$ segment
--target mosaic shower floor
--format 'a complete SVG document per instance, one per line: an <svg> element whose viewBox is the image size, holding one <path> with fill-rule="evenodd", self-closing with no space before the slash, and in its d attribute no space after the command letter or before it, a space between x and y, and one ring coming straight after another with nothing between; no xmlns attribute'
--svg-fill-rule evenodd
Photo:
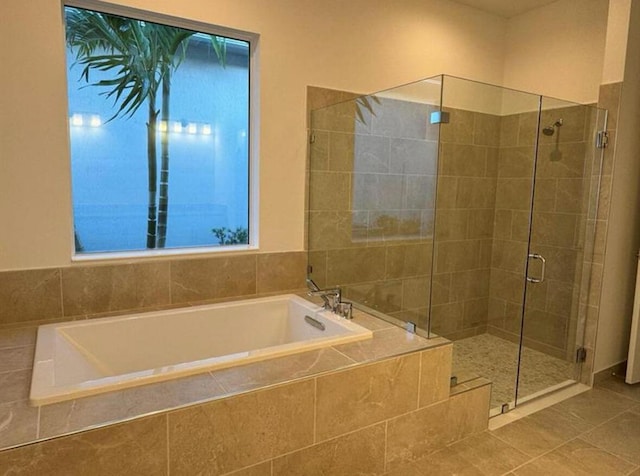
<svg viewBox="0 0 640 476"><path fill-rule="evenodd" d="M453 352L453 375L457 376L459 382L478 376L485 377L493 382L491 408L499 407L504 403L514 401L514 391L516 375L518 352L518 345L490 334L482 334L471 337L454 341ZM531 395L550 387L574 378L574 364L526 347L523 350L523 362L520 378L520 398Z"/></svg>

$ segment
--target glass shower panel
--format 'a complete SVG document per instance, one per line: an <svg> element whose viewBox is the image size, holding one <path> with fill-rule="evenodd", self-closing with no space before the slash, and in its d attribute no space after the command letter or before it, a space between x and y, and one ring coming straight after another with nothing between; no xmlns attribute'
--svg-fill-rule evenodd
<svg viewBox="0 0 640 476"><path fill-rule="evenodd" d="M310 121L309 196L307 214L308 228L309 276L321 287L341 286L346 299L353 301L356 306L391 320L414 323L427 331L433 247L433 230L439 125L431 123L431 114L439 110L442 78L436 77L372 95L359 97L311 111Z"/></svg>
<svg viewBox="0 0 640 476"><path fill-rule="evenodd" d="M446 76L443 87L443 109L449 113L449 123L441 125L436 209L433 282L430 333L454 340L454 375L459 382L480 376L493 381L492 407L498 411L505 404L513 406L515 400L521 323L524 294L524 279L528 241L537 127L540 102L539 96L494 86Z"/></svg>
<svg viewBox="0 0 640 476"><path fill-rule="evenodd" d="M591 260L592 260L598 190L602 159L602 149L596 148L596 132L606 128L606 111L590 106L580 105L543 97L538 141L528 274L525 301L517 401L520 403L550 389L570 384L579 379L581 370L576 358L578 349L582 346Z"/></svg>
<svg viewBox="0 0 640 476"><path fill-rule="evenodd" d="M492 416L540 394L580 379L580 366L575 364L577 350L582 347L596 222L603 151L594 147L596 132L606 128L606 111L449 76L439 76L368 96L356 96L345 92L323 91L326 97L352 98L310 111L307 220L309 276L321 287L340 286L354 305L399 325L412 321L428 337L443 336L453 341L453 375L459 383L479 376L492 380Z"/></svg>

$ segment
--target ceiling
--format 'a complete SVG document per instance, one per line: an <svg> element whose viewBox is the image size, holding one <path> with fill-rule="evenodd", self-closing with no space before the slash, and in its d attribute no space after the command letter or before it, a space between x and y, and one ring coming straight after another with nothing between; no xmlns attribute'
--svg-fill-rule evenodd
<svg viewBox="0 0 640 476"><path fill-rule="evenodd" d="M519 15L528 11L548 4L553 3L558 0L453 0L455 1L484 11L490 13L504 17L509 18Z"/></svg>

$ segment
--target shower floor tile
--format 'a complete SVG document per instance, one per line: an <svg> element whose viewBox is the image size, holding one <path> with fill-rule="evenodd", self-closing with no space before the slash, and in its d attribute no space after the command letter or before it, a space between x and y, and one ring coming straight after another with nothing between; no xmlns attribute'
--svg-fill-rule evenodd
<svg viewBox="0 0 640 476"><path fill-rule="evenodd" d="M453 375L457 376L459 383L478 375L493 381L491 407L495 408L514 400L518 353L518 345L491 334L482 334L454 341L453 354ZM574 379L574 364L526 347L523 350L523 364L520 377L520 398L531 395L568 380Z"/></svg>

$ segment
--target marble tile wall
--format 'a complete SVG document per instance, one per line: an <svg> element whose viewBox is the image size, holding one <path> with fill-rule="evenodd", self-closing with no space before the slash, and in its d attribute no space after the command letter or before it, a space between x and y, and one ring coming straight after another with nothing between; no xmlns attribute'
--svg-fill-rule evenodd
<svg viewBox="0 0 640 476"><path fill-rule="evenodd" d="M358 120L356 100L318 111L311 118L315 140L310 146L310 172L309 247L314 279L325 285L345 284L351 298L390 315L424 325L430 311L432 331L453 340L489 331L511 340L517 339L521 328L524 281L530 222L538 121L538 112L499 116L452 109L449 123L441 126L440 147L436 174L430 160L415 161L422 157L436 157L438 151L433 151L437 129L420 130L427 111L412 103L385 100L373 104L374 115L363 108L363 119ZM593 108L578 106L543 110L540 120L543 127L563 118L563 124L552 137L541 133L533 221L532 250L548 258L546 282L529 290L525 339L528 346L565 359L572 359L586 313L579 305L580 283L590 282L590 263L583 264L589 227L596 227L588 216L598 169L593 167L592 147ZM409 208L394 216L386 212L411 202L407 195L412 174L430 180L435 172L437 179L437 213L433 216L432 182L420 184L422 221L414 214L403 230L403 220L412 215ZM411 226L434 231L433 239L427 234L425 243L401 243L393 239L403 233L411 233ZM389 266L401 254L412 269ZM536 261L531 263L531 274L539 272ZM435 225L425 225L425 212Z"/></svg>
<svg viewBox="0 0 640 476"><path fill-rule="evenodd" d="M205 302L222 299L252 297L265 294L297 290L305 287L304 281L307 256L305 252L287 252L283 253L242 254L190 259L175 259L132 264L126 263L91 265L82 265L60 268L0 272L0 326L75 319L104 315L111 312L147 310Z"/></svg>
<svg viewBox="0 0 640 476"><path fill-rule="evenodd" d="M524 286L524 278L528 245L534 168L535 146L538 118L537 112L532 112L505 116L501 118L499 159L497 169L497 192L494 219L494 230L492 248L488 329L491 333L519 335L521 326Z"/></svg>
<svg viewBox="0 0 640 476"><path fill-rule="evenodd" d="M500 117L492 115L458 109L450 109L450 123L441 125L440 150L438 169L437 208L435 222L435 251L432 299L431 330L437 334L454 340L486 332L489 309L489 281L492 251L494 211L497 195L497 172L500 138Z"/></svg>
<svg viewBox="0 0 640 476"><path fill-rule="evenodd" d="M585 246L591 192L592 171L595 159L591 145L595 117L593 109L584 105L543 110L540 120L541 127L549 126L562 117L563 123L551 137L540 133L536 172L531 241L531 252L543 255L547 261L545 282L527 287L524 334L526 345L554 356L571 361L574 357L578 332L579 306ZM491 277L490 332L515 341L520 337L524 286L522 276L525 270L535 148L536 112L502 117L502 125ZM536 277L541 271L539 263L531 260L529 274Z"/></svg>
<svg viewBox="0 0 640 476"><path fill-rule="evenodd" d="M307 209L308 245L312 278L321 286L341 285L347 298L395 317L420 323L426 328L432 258L433 217L438 127L429 124L429 114L434 108L421 104L384 98L371 97L341 102L351 96L337 91L309 87L307 100L310 107L310 143L308 164L309 198ZM311 107L318 104L331 106L311 111Z"/></svg>
<svg viewBox="0 0 640 476"><path fill-rule="evenodd" d="M116 474L263 474L381 474L397 466L409 463L466 436L484 431L487 427L490 386L484 379L449 395L451 344L275 386L131 421L0 452L0 474ZM432 372L434 365L445 370Z"/></svg>
<svg viewBox="0 0 640 476"><path fill-rule="evenodd" d="M607 130L609 134L609 144L604 153L601 169L593 168L591 182L592 198L598 195L599 199L597 203L590 203L587 226L593 234L593 243L586 243L588 252L584 254L583 285L580 304L581 310L579 316L581 323L578 329L584 328L584 345L587 351L587 357L581 377L582 383L593 385L593 369L597 330L600 308L600 299L602 288L602 277L609 217L613 170L616 154L616 135L621 94L623 82L600 85L598 107L608 109ZM602 174L598 181L598 173Z"/></svg>

